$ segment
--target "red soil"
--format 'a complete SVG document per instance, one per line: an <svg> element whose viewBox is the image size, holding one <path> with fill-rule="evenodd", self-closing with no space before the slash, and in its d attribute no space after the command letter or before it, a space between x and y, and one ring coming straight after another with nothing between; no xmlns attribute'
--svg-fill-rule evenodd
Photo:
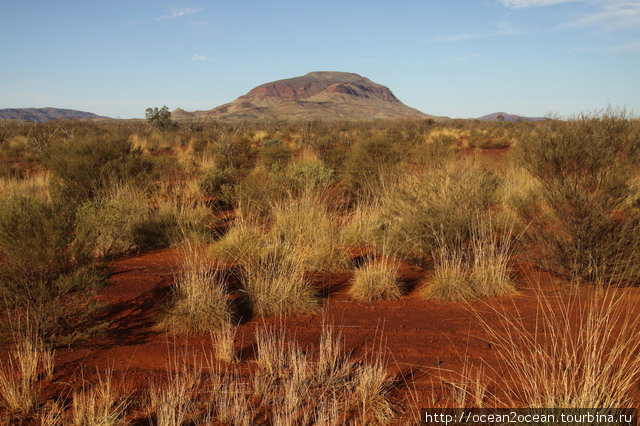
<svg viewBox="0 0 640 426"><path fill-rule="evenodd" d="M381 338L386 351L389 367L399 378L398 398L408 395L418 399L418 405L425 406L440 398L447 386L443 380L463 371L464 366L473 371L482 366L488 377L490 393L502 395L502 369L495 346L488 341L486 332L478 317L499 328L498 310L517 315L533 330L539 304L532 288L539 286L554 304L555 296L566 299L567 292L545 274L521 267L516 279L521 287L517 295L468 304L427 302L419 298L418 291L428 280L428 273L404 264L400 273L407 285L408 294L398 300L366 303L352 300L348 295L350 274L317 274L314 280L324 296L322 311L314 314L288 316L283 320L276 318L247 318L239 327L236 344L242 358L240 369L246 371L252 367L254 358L253 347L255 329L263 323L276 326L285 325L287 335L304 347L317 347L323 323L335 324L342 332L348 349L353 351L356 356L365 354L368 348L379 348ZM73 387L79 387L84 380L95 381L95 372L112 368L114 381L136 401L140 401L151 379L162 380L176 356L186 351L191 355L211 353L211 341L208 335L172 337L154 327L163 306L168 301L179 255L175 249L167 249L119 259L112 264L113 273L108 285L99 293L99 298L110 305L109 319L112 323L106 334L70 348L56 350L56 370L52 383L45 385L42 391L44 397L69 396ZM633 299L640 297L640 290L632 289L628 296ZM144 416L142 410L133 415Z"/></svg>

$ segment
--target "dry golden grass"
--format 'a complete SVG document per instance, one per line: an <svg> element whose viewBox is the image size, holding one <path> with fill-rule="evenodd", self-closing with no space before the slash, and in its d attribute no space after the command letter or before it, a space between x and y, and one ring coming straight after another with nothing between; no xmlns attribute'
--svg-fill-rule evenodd
<svg viewBox="0 0 640 426"><path fill-rule="evenodd" d="M270 233L273 237L283 239L291 242L293 251L292 255L300 259L307 270L330 271L344 270L348 265L348 260L340 245L340 233L336 219L332 217L328 210L317 197L306 192L302 197L289 199L282 203L277 204L272 208L273 224Z"/></svg>
<svg viewBox="0 0 640 426"><path fill-rule="evenodd" d="M450 248L446 245L442 244L434 255L434 273L433 282L422 289L421 295L428 300L453 301L462 301L474 298L474 294L470 277L464 254L462 249L458 247Z"/></svg>
<svg viewBox="0 0 640 426"><path fill-rule="evenodd" d="M0 177L0 198L8 197L13 195L17 195L33 197L44 200L49 200L49 173L42 173L21 179L6 177Z"/></svg>
<svg viewBox="0 0 640 426"><path fill-rule="evenodd" d="M35 409L38 403L36 384L39 379L44 376L49 378L53 375L54 361L54 352L50 349L45 347L42 341L33 334L16 337L14 347L9 356L7 363L0 367L0 395L5 406L10 412L27 413Z"/></svg>
<svg viewBox="0 0 640 426"><path fill-rule="evenodd" d="M493 229L490 217L478 221L472 230L471 241L467 244L460 242L453 245L442 242L437 250L433 255L435 265L433 282L423 288L422 295L425 299L447 301L465 301L478 298L503 296L514 293L516 289L511 276L510 266L514 253L514 237L509 231L500 235Z"/></svg>
<svg viewBox="0 0 640 426"><path fill-rule="evenodd" d="M379 355L372 363L363 365L358 368L355 373L355 396L361 408L361 418L363 423L387 424L393 419L396 409L389 396L391 389L392 379L387 370L387 366Z"/></svg>
<svg viewBox="0 0 640 426"><path fill-rule="evenodd" d="M640 373L640 358L636 355L640 345L640 317L635 299L625 297L626 290L600 287L589 291L586 296L576 287L569 296L563 295L548 296L539 288L536 293L540 309L536 318L536 325L533 329L525 324L517 308L497 312L500 319L500 325L488 324L481 315L477 315L496 347L503 367L501 374L507 382L518 383L507 396L507 404L517 403L532 407L559 408L598 408L605 412L613 408L633 406L632 396Z"/></svg>
<svg viewBox="0 0 640 426"><path fill-rule="evenodd" d="M71 421L74 425L81 426L97 426L114 425L119 424L128 406L128 400L117 396L112 384L112 373L108 370L105 374L104 379L98 376L98 382L88 389L84 388L78 392L74 392L72 400Z"/></svg>
<svg viewBox="0 0 640 426"><path fill-rule="evenodd" d="M226 323L218 330L212 332L212 341L215 351L217 359L227 362L232 362L236 361L237 357L235 346L235 339L238 327L230 323Z"/></svg>
<svg viewBox="0 0 640 426"><path fill-rule="evenodd" d="M401 297L403 293L402 284L399 279L398 275L397 266L387 258L375 260L371 260L367 262L361 267L355 270L351 285L349 292L355 299L367 301L386 299L396 299Z"/></svg>
<svg viewBox="0 0 640 426"><path fill-rule="evenodd" d="M344 245L359 247L369 246L374 248L380 239L382 233L383 217L383 213L381 202L379 198L359 202L355 207L345 218L341 231L341 240Z"/></svg>
<svg viewBox="0 0 640 426"><path fill-rule="evenodd" d="M285 337L284 329L277 330L269 327L264 327L256 332L259 370L254 377L254 390L265 402L277 409L273 411L274 423L296 424L308 422L317 419L323 424L341 424L352 416L366 424L387 423L397 415L397 406L390 395L393 381L383 357L384 348L380 347L357 363L352 358L344 349L342 336L333 327L324 325L322 333L317 362L313 362L294 342L288 342Z"/></svg>
<svg viewBox="0 0 640 426"><path fill-rule="evenodd" d="M182 253L183 259L182 268L177 274L172 303L159 325L163 328L169 329L177 333L207 332L219 329L229 322L233 314L227 292L227 280L219 265L213 264L208 260L200 248L189 244L183 248Z"/></svg>
<svg viewBox="0 0 640 426"><path fill-rule="evenodd" d="M208 252L209 256L214 259L239 262L249 257L258 256L264 244L264 236L261 229L258 226L241 219L236 219L233 225L225 235L210 245Z"/></svg>
<svg viewBox="0 0 640 426"><path fill-rule="evenodd" d="M248 255L241 266L241 275L243 287L254 314L261 316L277 314L290 314L316 311L320 305L316 290L305 275L305 263L295 255L295 247L286 239L270 237L259 257Z"/></svg>
<svg viewBox="0 0 640 426"><path fill-rule="evenodd" d="M149 420L159 426L177 426L185 424L195 413L195 401L197 394L197 387L201 380L201 370L200 365L196 363L192 366L189 366L185 359L179 370L173 373L169 373L166 381L161 386L151 382L148 390L149 396L149 401L146 409ZM176 369L180 366L176 365Z"/></svg>
<svg viewBox="0 0 640 426"><path fill-rule="evenodd" d="M41 408L39 414L40 426L58 426L64 424L64 408L63 404L59 401L51 401L51 403L46 406Z"/></svg>

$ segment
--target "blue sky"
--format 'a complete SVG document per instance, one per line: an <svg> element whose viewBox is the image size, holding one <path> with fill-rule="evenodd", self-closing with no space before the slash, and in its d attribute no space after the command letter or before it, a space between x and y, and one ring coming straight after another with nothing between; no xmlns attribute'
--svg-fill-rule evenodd
<svg viewBox="0 0 640 426"><path fill-rule="evenodd" d="M565 116L601 109L609 105L624 107L640 114L640 0L568 0L314 1L187 1L167 2L140 0L118 1L1 1L0 9L0 108L49 106L78 109L121 118L142 117L146 107L165 105L187 109L208 109L230 101L262 83L318 70L353 71L390 88L401 101L426 113L456 117L475 117L497 111L529 115L559 114Z"/></svg>

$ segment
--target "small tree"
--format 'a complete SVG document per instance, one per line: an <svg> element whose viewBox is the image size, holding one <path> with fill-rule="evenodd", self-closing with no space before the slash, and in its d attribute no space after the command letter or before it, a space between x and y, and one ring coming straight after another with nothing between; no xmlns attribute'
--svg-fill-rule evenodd
<svg viewBox="0 0 640 426"><path fill-rule="evenodd" d="M149 123L154 127L162 131L169 130L176 127L178 125L173 121L171 119L171 113L166 105L160 108L155 107L153 108L150 107L146 109L145 117L148 123Z"/></svg>

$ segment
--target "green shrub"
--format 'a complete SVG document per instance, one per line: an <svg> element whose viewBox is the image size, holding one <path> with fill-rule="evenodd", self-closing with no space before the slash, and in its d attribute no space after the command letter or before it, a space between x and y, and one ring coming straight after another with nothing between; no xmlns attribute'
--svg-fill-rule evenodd
<svg viewBox="0 0 640 426"><path fill-rule="evenodd" d="M1 323L34 327L46 342L56 344L66 344L85 337L103 328L105 323L96 319L96 313L102 307L88 297L104 282L105 276L101 269L90 266L83 242L74 238L72 213L40 199L14 196L3 200L0 204L0 256L3 260L0 266L0 295L8 305L5 312L8 320Z"/></svg>
<svg viewBox="0 0 640 426"><path fill-rule="evenodd" d="M262 142L259 154L261 161L265 166L270 167L276 165L283 166L289 163L292 156L292 151L282 140L276 139L267 139Z"/></svg>
<svg viewBox="0 0 640 426"><path fill-rule="evenodd" d="M297 162L290 165L287 169L287 174L291 182L292 186L296 192L310 191L314 191L320 188L325 188L335 182L334 171L320 163L312 162Z"/></svg>
<svg viewBox="0 0 640 426"><path fill-rule="evenodd" d="M229 167L222 169L215 167L213 167L207 170L199 182L199 186L203 194L207 197L215 199L218 203L230 205L236 201L236 184L238 172L233 168Z"/></svg>
<svg viewBox="0 0 640 426"><path fill-rule="evenodd" d="M103 198L85 202L78 210L76 217L76 231L79 239L85 241L103 257L113 256L125 252L134 248L134 231L137 225L144 222L149 213L145 198L127 188L120 188Z"/></svg>
<svg viewBox="0 0 640 426"><path fill-rule="evenodd" d="M396 146L382 135L371 137L358 142L352 146L344 166L344 180L356 191L366 191L375 192L378 188L380 178L391 170L393 166L399 163L401 159L401 155Z"/></svg>
<svg viewBox="0 0 640 426"><path fill-rule="evenodd" d="M93 198L100 192L117 183L121 184L130 182L135 185L142 185L146 183L152 170L152 162L144 157L137 151L132 150L131 144L125 139L97 139L95 140L71 140L52 145L48 150L45 156L45 164L52 172L52 191L56 198L80 202Z"/></svg>
<svg viewBox="0 0 640 426"><path fill-rule="evenodd" d="M640 145L640 128L624 116L608 112L600 117L584 116L578 119L565 122L555 120L541 123L517 145L517 156L525 169L540 182L542 201L528 211L519 210L523 217L530 224L528 238L539 262L543 267L566 277L594 282L599 281L620 280L619 274L626 275L625 279L633 281L637 280L640 250L640 208L630 200L638 198L632 187L632 179L638 172L638 156Z"/></svg>
<svg viewBox="0 0 640 426"><path fill-rule="evenodd" d="M160 108L156 107L152 108L151 107L147 108L145 113L145 117L148 123L155 128L161 131L173 130L178 128L178 124L171 120L171 113L166 105Z"/></svg>
<svg viewBox="0 0 640 426"><path fill-rule="evenodd" d="M0 205L0 258L3 259L2 268L9 269L19 282L47 282L72 268L72 261L76 254L71 246L73 239L73 223L69 212L38 199L16 195L11 197L3 199Z"/></svg>

